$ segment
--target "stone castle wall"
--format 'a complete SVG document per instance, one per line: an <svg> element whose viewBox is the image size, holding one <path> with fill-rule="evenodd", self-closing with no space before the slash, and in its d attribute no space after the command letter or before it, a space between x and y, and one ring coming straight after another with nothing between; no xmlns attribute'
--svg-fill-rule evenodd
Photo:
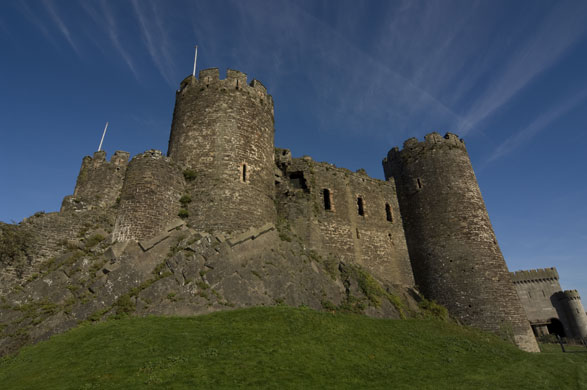
<svg viewBox="0 0 587 390"><path fill-rule="evenodd" d="M393 178L396 183L412 266L416 280L425 296L446 306L451 314L466 324L497 333L510 333L521 348L531 351L537 351L538 347L519 299L513 285L506 265L496 240L464 143L456 136L448 133L444 138L435 132L426 136L423 143L414 138L407 140L402 151L397 148L392 149L383 163L386 179Z"/></svg>
<svg viewBox="0 0 587 390"><path fill-rule="evenodd" d="M559 281L559 277L555 268L548 268L532 270L520 271L511 273L511 277L521 302L531 323L547 323L552 318L558 318L558 314L555 307L558 303L558 299L555 295L562 290Z"/></svg>
<svg viewBox="0 0 587 390"><path fill-rule="evenodd" d="M274 170L273 150L274 136L273 100L261 83L255 79L248 85L246 74L229 69L226 79L220 81L218 68L200 71L199 80L190 75L183 81L177 94L169 143L168 155L184 169L191 170L195 176L188 184L193 201L189 207L189 224L197 229L206 230L235 231L275 221L273 174Z"/></svg>
<svg viewBox="0 0 587 390"><path fill-rule="evenodd" d="M464 143L455 135L428 134L423 143L415 139L406 140L403 150L393 148L383 162L386 181L371 178L362 170L354 172L306 157L293 159L287 149L274 149L274 101L257 79L248 84L244 73L228 69L226 78L221 80L217 69L208 69L183 80L177 92L167 158L154 149L136 156L129 162L127 152L116 152L108 163L105 151L83 159L74 194L64 199L61 213L22 223L35 232L35 248L41 259L58 250L65 240L86 230L88 220L117 213L112 236L113 241L144 240L159 234L182 212L191 228L208 231L235 232L276 222L282 233L312 249L324 258L361 265L379 280L392 284L419 287L426 297L446 306L453 317L482 329L511 336L521 348L530 351L539 350L526 317L540 321L565 311L564 319L583 308L572 292L561 293L556 271L543 270L533 275L518 273L510 275L496 240ZM542 299L528 304L528 317L523 310L524 293L530 298L543 293ZM587 327L587 318L578 317L576 333ZM557 293L559 306L547 305Z"/></svg>
<svg viewBox="0 0 587 390"><path fill-rule="evenodd" d="M282 173L278 179L277 193L279 216L289 223L294 233L325 258L332 256L341 261L358 264L369 270L376 277L387 282L413 287L414 282L395 190L394 183L373 179L361 172L356 173L325 163L317 163L308 158L292 159L287 149L276 149L277 158Z"/></svg>
<svg viewBox="0 0 587 390"><path fill-rule="evenodd" d="M115 205L120 195L127 166L130 153L121 151L116 151L108 163L106 159L106 151L99 151L94 153L93 157L87 156L83 158L82 165L77 180L73 196L66 197L63 202L61 211L78 210L110 207Z"/></svg>
<svg viewBox="0 0 587 390"><path fill-rule="evenodd" d="M160 151L150 150L133 158L129 164L121 194L119 209L113 233L113 241L143 240L156 235L164 230L168 223L177 218L180 207L180 199L184 191L185 183L183 176L179 167L172 163L169 158L163 156Z"/></svg>

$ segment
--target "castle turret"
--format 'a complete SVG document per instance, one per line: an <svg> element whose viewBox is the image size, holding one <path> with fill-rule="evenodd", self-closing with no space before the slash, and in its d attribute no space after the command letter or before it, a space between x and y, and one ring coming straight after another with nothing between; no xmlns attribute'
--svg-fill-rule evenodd
<svg viewBox="0 0 587 390"><path fill-rule="evenodd" d="M274 203L274 121L273 100L261 83L255 79L248 85L246 74L228 69L226 80L220 80L218 68L201 70L198 78L190 76L183 80L177 93L169 144L168 155L184 169L192 199L189 208L189 224L199 229L230 231L240 230L274 221L276 213Z"/></svg>
<svg viewBox="0 0 587 390"><path fill-rule="evenodd" d="M180 199L182 195L185 183L181 170L158 150L151 150L135 156L129 164L121 193L119 209L113 233L113 241L144 240L162 232L169 223L178 217L178 213L180 209Z"/></svg>
<svg viewBox="0 0 587 390"><path fill-rule="evenodd" d="M587 339L587 315L581 301L581 299L577 290L564 290L562 297L561 302L571 333L571 337Z"/></svg>
<svg viewBox="0 0 587 390"><path fill-rule="evenodd" d="M129 153L121 151L116 151L108 163L106 159L106 151L98 151L93 154L93 157L87 156L83 158L82 165L77 180L73 196L69 196L64 199L62 206L61 211L101 208L114 206L122 188L124 177L128 163Z"/></svg>
<svg viewBox="0 0 587 390"><path fill-rule="evenodd" d="M455 135L447 133L444 138L435 132L426 136L423 143L414 138L405 141L403 150L394 147L383 162L386 179L393 178L396 183L400 207L405 227L407 243L416 282L425 296L447 307L451 315L466 324L511 337L520 348L529 351L538 351L537 343L513 285L505 262L496 240L464 143Z"/></svg>

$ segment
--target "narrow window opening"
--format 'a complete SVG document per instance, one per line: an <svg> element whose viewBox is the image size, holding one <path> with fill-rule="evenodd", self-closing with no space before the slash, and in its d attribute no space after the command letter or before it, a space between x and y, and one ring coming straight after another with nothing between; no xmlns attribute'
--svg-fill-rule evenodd
<svg viewBox="0 0 587 390"><path fill-rule="evenodd" d="M247 182L247 165L245 164L243 164L242 169L242 180L243 182Z"/></svg>
<svg viewBox="0 0 587 390"><path fill-rule="evenodd" d="M545 297L545 293L543 289L542 291L543 297Z"/></svg>
<svg viewBox="0 0 587 390"><path fill-rule="evenodd" d="M418 189L421 189L422 187L421 179L419 178L417 178L417 185Z"/></svg>
<svg viewBox="0 0 587 390"><path fill-rule="evenodd" d="M359 230L360 229L356 228L356 238L359 239L360 239L360 235Z"/></svg>
<svg viewBox="0 0 587 390"><path fill-rule="evenodd" d="M358 197L357 200L358 209L358 213L360 216L364 216L364 206L363 199L360 197Z"/></svg>
<svg viewBox="0 0 587 390"><path fill-rule="evenodd" d="M385 206L386 212L386 217L387 221L392 222L393 222L393 218L392 214L391 207L387 202Z"/></svg>
<svg viewBox="0 0 587 390"><path fill-rule="evenodd" d="M324 209L326 210L330 210L332 209L331 200L331 193L329 189L325 189L323 190L324 204Z"/></svg>

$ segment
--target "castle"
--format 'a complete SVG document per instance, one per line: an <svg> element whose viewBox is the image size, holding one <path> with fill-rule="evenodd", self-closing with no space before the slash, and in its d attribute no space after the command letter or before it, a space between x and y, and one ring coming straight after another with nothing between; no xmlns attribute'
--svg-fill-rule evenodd
<svg viewBox="0 0 587 390"><path fill-rule="evenodd" d="M179 215L187 226L202 232L231 235L253 228L268 229L286 226L305 246L324 258L334 257L342 264L355 264L367 270L379 281L404 288L417 288L426 297L444 305L452 316L464 324L500 334L507 334L524 351L538 351L538 346L523 305L525 300L518 284L514 285L497 242L463 141L453 134L428 134L423 142L413 138L406 141L402 149L392 148L383 162L386 181L374 179L361 170L354 172L306 157L292 158L290 150L274 148L274 114L272 97L258 80L248 83L245 73L229 69L225 79L220 79L218 68L201 70L198 78L190 75L182 81L177 92L167 156L153 149L130 159L129 153L117 151L108 162L103 150L83 159L74 194L64 199L60 214L79 215L80 224L84 213L107 209L117 210L111 240L119 243L148 240L172 228ZM558 307L565 312L564 322L568 336L586 337L587 321L578 296L566 291ZM48 240L56 241L77 223L73 216L64 223L55 215ZM531 317L537 335L546 331L536 321L560 317L551 314ZM516 272L513 277L516 282L529 279Z"/></svg>

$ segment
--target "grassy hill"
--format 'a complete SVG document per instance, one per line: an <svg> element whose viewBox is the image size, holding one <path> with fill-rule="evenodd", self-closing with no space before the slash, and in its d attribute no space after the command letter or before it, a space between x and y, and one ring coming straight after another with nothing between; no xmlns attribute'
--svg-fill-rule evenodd
<svg viewBox="0 0 587 390"><path fill-rule="evenodd" d="M222 388L329 389L362 389L366 388L407 389L587 389L587 350L578 348L572 353L561 354L556 347L540 354L525 353L493 336L437 320L384 320L355 315L317 312L303 308L273 307L230 311L189 318L129 318L85 325L34 346L25 348L15 357L0 360L0 384L2 389L197 389Z"/></svg>

